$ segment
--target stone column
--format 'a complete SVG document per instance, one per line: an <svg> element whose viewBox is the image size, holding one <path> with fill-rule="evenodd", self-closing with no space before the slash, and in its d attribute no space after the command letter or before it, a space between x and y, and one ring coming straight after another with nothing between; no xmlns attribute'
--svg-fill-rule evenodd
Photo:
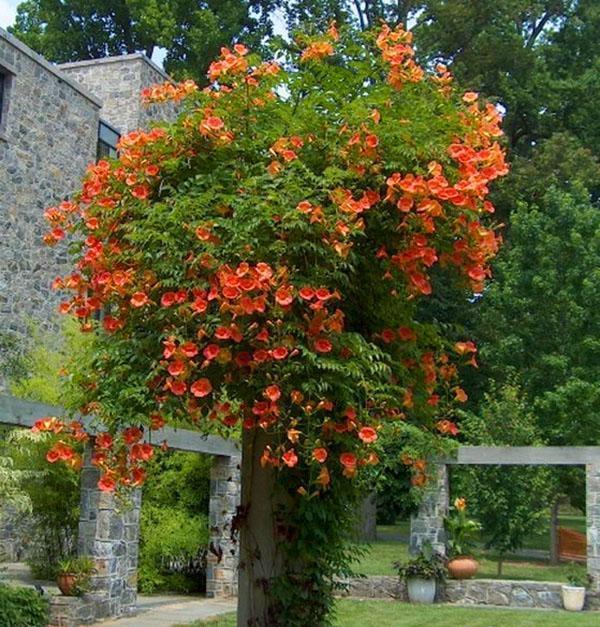
<svg viewBox="0 0 600 627"><path fill-rule="evenodd" d="M92 577L90 595L95 599L95 618L114 617L130 614L136 612L137 590L137 569L139 537L139 521L141 502L141 490L136 490L130 494L130 502L119 502L113 494L101 491L97 486L100 474L99 470L90 464L90 455L89 450L85 455L81 478L81 498L78 549L79 555L91 556L95 563L96 572Z"/></svg>
<svg viewBox="0 0 600 627"><path fill-rule="evenodd" d="M210 491L209 520L210 541L207 559L207 576L206 593L209 598L232 596L237 595L237 573L239 548L237 540L232 539L231 526L232 520L240 503L241 491L241 483L240 470L241 458L237 456L228 457L224 456L215 456L211 470Z"/></svg>
<svg viewBox="0 0 600 627"><path fill-rule="evenodd" d="M586 466L586 515L587 537L587 570L592 579L592 590L596 592L600 592L600 464L590 464Z"/></svg>
<svg viewBox="0 0 600 627"><path fill-rule="evenodd" d="M410 553L414 555L419 552L424 541L429 540L434 550L445 555L446 551L446 533L444 527L444 519L448 512L448 504L449 492L447 466L442 464L432 465L431 477L425 488L422 500L417 513L411 517Z"/></svg>

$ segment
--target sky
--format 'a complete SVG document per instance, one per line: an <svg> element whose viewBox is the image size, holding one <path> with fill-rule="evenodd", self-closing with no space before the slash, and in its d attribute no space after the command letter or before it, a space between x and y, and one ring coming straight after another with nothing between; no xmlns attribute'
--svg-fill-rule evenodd
<svg viewBox="0 0 600 627"><path fill-rule="evenodd" d="M0 27L5 29L9 26L13 24L16 11L16 7L20 0L0 0Z"/></svg>

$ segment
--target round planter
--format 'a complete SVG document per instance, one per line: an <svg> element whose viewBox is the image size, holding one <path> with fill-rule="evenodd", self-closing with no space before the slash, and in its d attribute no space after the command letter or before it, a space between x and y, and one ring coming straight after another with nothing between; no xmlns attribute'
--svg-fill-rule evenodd
<svg viewBox="0 0 600 627"><path fill-rule="evenodd" d="M62 594L66 596L75 596L73 590L77 583L77 575L73 574L60 574L57 578L57 584Z"/></svg>
<svg viewBox="0 0 600 627"><path fill-rule="evenodd" d="M586 587L571 586L565 585L562 588L562 597L564 609L570 611L582 611L585 601Z"/></svg>
<svg viewBox="0 0 600 627"><path fill-rule="evenodd" d="M456 579L468 579L474 576L478 570L479 564L474 558L467 556L459 556L449 561L447 567L451 578Z"/></svg>
<svg viewBox="0 0 600 627"><path fill-rule="evenodd" d="M412 578L407 580L407 589L409 601L413 603L428 604L432 604L434 601L436 590L436 580L431 580Z"/></svg>

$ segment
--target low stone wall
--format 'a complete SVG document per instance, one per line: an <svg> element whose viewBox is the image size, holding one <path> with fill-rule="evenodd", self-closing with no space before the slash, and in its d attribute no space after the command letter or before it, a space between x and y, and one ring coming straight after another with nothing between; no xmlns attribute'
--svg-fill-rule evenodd
<svg viewBox="0 0 600 627"><path fill-rule="evenodd" d="M466 605L488 605L500 607L551 609L562 609L561 584L553 582L496 580L488 579L472 579L470 580L448 580L438 588L436 601ZM371 577L349 579L342 582L347 587L342 595L359 598L392 598L403 601L408 601L406 585L395 576L369 576ZM600 593L588 592L586 600L586 609L600 610Z"/></svg>
<svg viewBox="0 0 600 627"><path fill-rule="evenodd" d="M49 614L49 622L48 627L77 627L83 624L90 624L95 622L96 608L96 601L91 595L84 595L81 597L71 597L55 595L50 597Z"/></svg>

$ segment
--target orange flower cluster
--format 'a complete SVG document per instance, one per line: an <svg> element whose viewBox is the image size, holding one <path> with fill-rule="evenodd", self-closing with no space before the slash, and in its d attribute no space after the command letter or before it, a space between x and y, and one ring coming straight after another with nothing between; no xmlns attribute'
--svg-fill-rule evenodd
<svg viewBox="0 0 600 627"><path fill-rule="evenodd" d="M428 477L427 473L428 463L423 459L415 458L407 454L403 454L401 460L403 464L410 467L413 473L411 480L412 485L416 487L421 487L427 483Z"/></svg>
<svg viewBox="0 0 600 627"><path fill-rule="evenodd" d="M53 444L46 454L46 458L48 462L53 463L60 461L64 462L73 469L79 470L82 465L82 459L80 454L74 448L78 443L82 443L88 441L88 436L80 422L74 421L67 423L55 417L46 417L36 421L32 429L33 433L50 433L61 438Z"/></svg>
<svg viewBox="0 0 600 627"><path fill-rule="evenodd" d="M221 54L220 59L210 64L208 71L208 77L210 81L222 80L245 74L248 69L248 62L246 57L248 50L243 44L236 44L232 51L227 48L221 48Z"/></svg>
<svg viewBox="0 0 600 627"><path fill-rule="evenodd" d="M337 30L335 22L333 22L329 28L324 39L320 39L309 42L307 46L304 49L300 57L300 62L317 61L334 54L334 48L333 43L339 41L339 34Z"/></svg>
<svg viewBox="0 0 600 627"><path fill-rule="evenodd" d="M388 25L384 25L379 34L376 41L378 47L382 52L383 61L391 66L388 76L388 81L395 89L400 90L407 83L418 83L424 78L424 70L413 60L414 52L412 45L412 33L403 29L402 25L398 25L393 31Z"/></svg>
<svg viewBox="0 0 600 627"><path fill-rule="evenodd" d="M200 372L209 372L214 364L229 368L227 378L242 377L259 368L294 357L299 351L292 337L280 338L276 334L278 316L283 317L296 307L304 311L307 338L314 353L327 353L333 350L332 335L343 331L343 318L339 309L332 313L327 309L340 296L324 288L305 286L298 289L287 283L284 267L276 274L267 263L252 265L244 262L233 268L226 266L219 268L210 279L210 286L207 290L193 289L191 294L167 292L161 296L161 306L167 308L178 306L191 310L192 314L202 320L210 316L211 312L219 311L222 323L213 328L202 322L198 328L195 341L178 342L174 336L165 341L162 364L166 372L161 388L186 402L187 414L198 419L203 412L212 411L213 400L208 398L214 390L208 375L192 380ZM245 426L251 426L256 409L242 411ZM212 418L222 415L229 427L232 423L231 414L218 412ZM265 316L265 323L257 324L256 315ZM263 424L269 424L263 416Z"/></svg>
<svg viewBox="0 0 600 627"><path fill-rule="evenodd" d="M162 103L168 101L178 102L186 98L191 94L198 90L198 85L192 80L187 80L180 83L175 83L168 81L162 84L157 84L143 89L141 93L141 97L144 104Z"/></svg>
<svg viewBox="0 0 600 627"><path fill-rule="evenodd" d="M448 70L446 65L439 63L435 66L435 75L432 76L432 80L439 85L439 90L444 96L449 97L452 92L451 86L453 81L453 76Z"/></svg>

